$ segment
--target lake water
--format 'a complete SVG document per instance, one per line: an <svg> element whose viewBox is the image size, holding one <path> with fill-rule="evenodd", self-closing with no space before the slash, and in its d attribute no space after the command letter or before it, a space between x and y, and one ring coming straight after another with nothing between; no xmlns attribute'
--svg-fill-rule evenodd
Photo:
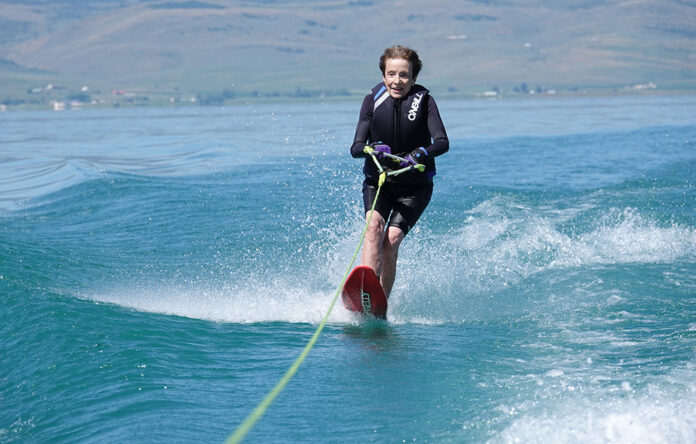
<svg viewBox="0 0 696 444"><path fill-rule="evenodd" d="M337 304L317 344L290 383L248 435L247 442L474 442L693 443L696 437L696 95L591 98L536 98L532 100L438 101L452 146L439 160L433 201L404 242L387 323L357 320ZM348 154L361 102L244 104L219 108L126 109L55 112L29 111L0 115L0 442L221 442L236 428L292 364L319 324L346 270L361 233L361 164Z"/></svg>

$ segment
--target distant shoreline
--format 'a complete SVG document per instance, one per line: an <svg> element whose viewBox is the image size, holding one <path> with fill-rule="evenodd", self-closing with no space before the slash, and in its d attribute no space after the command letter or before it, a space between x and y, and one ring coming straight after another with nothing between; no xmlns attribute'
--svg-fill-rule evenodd
<svg viewBox="0 0 696 444"><path fill-rule="evenodd" d="M229 97L211 94L167 94L129 93L109 94L99 93L78 95L55 92L32 100L8 99L0 102L0 112L45 110L51 111L134 108L152 107L159 108L219 107L256 104L266 104L342 102L353 102L361 100L368 91L360 92L345 92L341 94L325 94L309 92L305 94L256 93ZM646 88L640 89L578 88L573 90L552 90L520 92L508 91L485 91L474 93L444 92L433 92L433 96L442 101L479 101L551 99L556 98L670 96L681 96L696 95L696 89L670 89Z"/></svg>

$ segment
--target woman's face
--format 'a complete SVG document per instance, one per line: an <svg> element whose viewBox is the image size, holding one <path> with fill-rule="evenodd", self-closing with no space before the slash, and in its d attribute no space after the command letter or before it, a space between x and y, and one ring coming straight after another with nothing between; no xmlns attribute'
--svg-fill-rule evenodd
<svg viewBox="0 0 696 444"><path fill-rule="evenodd" d="M383 76L384 83L391 97L395 99L400 99L405 97L415 83L415 80L412 75L412 69L410 61L403 59L392 59L390 58L385 61L385 68Z"/></svg>

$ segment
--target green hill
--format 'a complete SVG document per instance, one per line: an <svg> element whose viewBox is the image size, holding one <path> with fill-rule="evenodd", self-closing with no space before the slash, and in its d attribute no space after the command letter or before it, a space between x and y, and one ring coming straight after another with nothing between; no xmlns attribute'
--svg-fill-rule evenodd
<svg viewBox="0 0 696 444"><path fill-rule="evenodd" d="M425 64L420 80L438 94L471 94L494 88L502 91L592 89L619 90L627 87L693 90L696 86L696 3L678 0L558 0L385 1L353 0L264 1L102 0L1 0L0 5L0 98L20 100L57 92L39 89L50 84L104 99L118 95L137 101L146 97L176 100L224 101L236 96L289 96L361 94L381 78L376 61L384 48L398 42L418 49Z"/></svg>

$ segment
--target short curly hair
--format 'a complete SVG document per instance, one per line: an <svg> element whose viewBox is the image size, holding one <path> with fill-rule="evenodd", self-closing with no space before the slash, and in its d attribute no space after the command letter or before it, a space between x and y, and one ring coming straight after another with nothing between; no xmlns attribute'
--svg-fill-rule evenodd
<svg viewBox="0 0 696 444"><path fill-rule="evenodd" d="M379 61L379 66L383 75L385 74L386 60L389 59L403 59L409 61L411 64L413 78L416 79L422 67L422 63L416 51L407 47L399 45L395 45L385 49Z"/></svg>

